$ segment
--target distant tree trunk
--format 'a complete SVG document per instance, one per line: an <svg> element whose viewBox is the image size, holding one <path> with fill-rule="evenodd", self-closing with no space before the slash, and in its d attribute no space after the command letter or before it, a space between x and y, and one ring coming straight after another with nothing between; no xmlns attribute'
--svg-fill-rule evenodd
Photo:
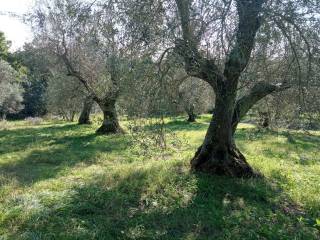
<svg viewBox="0 0 320 240"><path fill-rule="evenodd" d="M263 128L268 128L270 124L270 120L268 112L259 112L259 117L260 117L259 121L259 125Z"/></svg>
<svg viewBox="0 0 320 240"><path fill-rule="evenodd" d="M196 122L196 114L194 112L194 108L195 108L193 104L189 107L186 107L186 111L188 115L188 117L187 121L190 122Z"/></svg>
<svg viewBox="0 0 320 240"><path fill-rule="evenodd" d="M92 97L93 96L89 96L85 98L82 111L79 118L78 123L79 125L90 124L91 124L90 119L90 115L94 102L94 101Z"/></svg>
<svg viewBox="0 0 320 240"><path fill-rule="evenodd" d="M4 120L2 121L6 120L6 113L2 112L1 114L0 112L0 120Z"/></svg>
<svg viewBox="0 0 320 240"><path fill-rule="evenodd" d="M187 121L191 123L194 122L196 122L196 114L192 113L188 113L188 117Z"/></svg>
<svg viewBox="0 0 320 240"><path fill-rule="evenodd" d="M97 134L119 134L124 133L124 132L119 123L115 105L116 104L116 100L112 99L107 99L109 100L99 101L98 103L103 113L103 122L101 127L97 130Z"/></svg>
<svg viewBox="0 0 320 240"><path fill-rule="evenodd" d="M73 122L74 122L74 120L76 113L77 112L73 111L69 114L71 114L70 117L70 121Z"/></svg>

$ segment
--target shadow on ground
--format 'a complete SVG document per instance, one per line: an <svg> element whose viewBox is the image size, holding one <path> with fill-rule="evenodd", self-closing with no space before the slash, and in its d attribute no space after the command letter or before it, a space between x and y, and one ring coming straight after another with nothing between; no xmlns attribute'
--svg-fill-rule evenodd
<svg viewBox="0 0 320 240"><path fill-rule="evenodd" d="M263 150L260 154L264 157L269 158L277 158L285 160L290 162L290 154L296 154L299 158L294 162L303 165L311 165L316 164L320 162L320 158L311 158L312 153L316 154L319 150L320 142L320 136L298 132L294 132L263 130L252 128L248 129L238 129L236 133L236 137L237 143L242 150L246 151L249 142L266 142L262 146ZM308 153L309 157L306 156L306 152Z"/></svg>
<svg viewBox="0 0 320 240"><path fill-rule="evenodd" d="M60 172L66 168L69 168L79 163L92 164L97 160L95 157L98 153L111 153L124 151L129 145L129 141L121 136L98 136L90 131L82 131L89 127L85 127L72 124L70 125L44 127L38 128L29 128L14 130L8 130L0 132L0 138L1 142L0 151L0 160L1 156L20 153L15 161L10 161L0 162L0 174L9 178L15 178L20 185L29 185L49 178L53 178ZM26 151L29 149L33 149L34 145L36 150Z"/></svg>
<svg viewBox="0 0 320 240"><path fill-rule="evenodd" d="M20 224L18 233L24 232L27 239L169 239L291 239L315 239L315 229L308 229L296 220L305 213L294 204L285 198L281 189L270 185L265 179L249 180L229 179L204 175L196 175L186 172L176 173L179 167L166 174L164 181L167 186L153 186L160 174L164 174L163 169L153 168L145 170L136 170L123 177L119 177L116 182L109 182L115 176L98 175L85 184L72 188L72 195L65 199L61 199L58 207L54 204L31 216L28 220ZM194 189L190 191L180 192L181 188L189 188L190 183L194 183ZM169 188L177 188L178 192L174 194ZM283 224L285 218L291 219L289 223ZM155 187L154 191L150 191L151 186ZM299 228L304 227L304 232Z"/></svg>
<svg viewBox="0 0 320 240"><path fill-rule="evenodd" d="M185 170L183 163L173 165L154 162L151 166L133 166L128 172L118 172L103 165L102 173L96 172L82 183L74 182L74 186L48 201L43 200L40 196L34 196L37 208L21 219L17 213L19 209L12 208L12 216L2 215L2 223L7 228L15 227L7 235L9 239L156 239L190 239L194 240L215 239L317 239L317 230L310 224L298 220L306 214L304 209L291 200L280 187L288 181L285 176L275 170L271 175L270 179L277 179L278 183L263 178L247 180L218 177L191 173ZM78 163L93 164L98 159L94 158L98 152L122 154L128 148L129 144L125 137L119 136L98 137L89 131L76 125L65 125L52 127L13 130L0 132L1 145L0 154L17 153L36 144L44 145L44 150L34 150L17 161L1 163L0 174L16 179L22 186L27 187L36 182L51 178L57 178L58 174L66 168L74 166ZM262 140L265 136L276 137L274 132L257 133L255 129L240 129L237 134L237 140L244 141ZM320 140L315 136L305 136L297 133L291 135L298 147L315 149ZM174 122L166 125L174 131L207 129L207 125L202 123L193 124Z"/></svg>

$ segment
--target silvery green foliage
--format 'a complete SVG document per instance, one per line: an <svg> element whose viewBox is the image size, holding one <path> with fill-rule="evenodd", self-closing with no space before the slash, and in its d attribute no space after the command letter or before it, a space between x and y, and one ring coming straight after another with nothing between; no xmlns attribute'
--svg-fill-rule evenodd
<svg viewBox="0 0 320 240"><path fill-rule="evenodd" d="M206 113L214 109L214 93L208 84L203 81L199 81L193 78L188 78L187 80L183 81L179 87L179 101L186 113L191 114L197 114Z"/></svg>
<svg viewBox="0 0 320 240"><path fill-rule="evenodd" d="M128 50L124 38L118 14L113 3L107 6L98 2L92 3L81 0L56 0L52 1L39 2L33 14L33 20L34 32L38 39L38 44L52 54L60 59L65 65L69 74L74 76L96 99L104 99L113 95L117 95L121 87L121 81L123 77L123 71L126 71L126 65L122 63L127 56Z"/></svg>
<svg viewBox="0 0 320 240"><path fill-rule="evenodd" d="M0 115L3 119L7 114L17 112L23 109L22 103L23 99L22 94L23 94L23 90L18 80L19 78L18 73L6 62L2 60L0 60Z"/></svg>
<svg viewBox="0 0 320 240"><path fill-rule="evenodd" d="M0 91L0 104L2 104L8 96L10 93L10 86L16 79L16 74L13 68L6 62L2 60L0 60L0 82L1 86Z"/></svg>
<svg viewBox="0 0 320 240"><path fill-rule="evenodd" d="M59 116L68 121L73 121L76 114L77 114L81 111L83 100L86 95L85 90L83 87L74 77L68 76L63 72L59 72L57 68L53 69L52 67L51 71L52 75L48 80L48 84L46 96L48 112L54 115Z"/></svg>

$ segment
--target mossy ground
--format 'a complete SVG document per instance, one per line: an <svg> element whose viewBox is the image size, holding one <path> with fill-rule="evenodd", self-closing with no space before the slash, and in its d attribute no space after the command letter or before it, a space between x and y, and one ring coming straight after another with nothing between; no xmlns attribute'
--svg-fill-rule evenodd
<svg viewBox="0 0 320 240"><path fill-rule="evenodd" d="M96 126L79 126L74 123L46 122L33 126L24 121L8 123L8 130L0 130L0 239L42 239L171 239L320 239L320 131L311 133L280 131L262 131L249 124L241 124L237 134L237 143L252 166L265 176L260 179L235 179L191 173L189 169L189 161L202 140L208 125L209 116L202 116L198 122L190 124L180 118L168 120L167 128L183 140L180 149L170 150L163 159L157 155L146 157L139 155L128 135L100 136L95 134Z"/></svg>

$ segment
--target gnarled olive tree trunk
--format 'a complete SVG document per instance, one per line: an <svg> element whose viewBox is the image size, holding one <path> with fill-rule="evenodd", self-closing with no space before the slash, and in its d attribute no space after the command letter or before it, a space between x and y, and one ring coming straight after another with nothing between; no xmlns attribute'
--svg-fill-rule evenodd
<svg viewBox="0 0 320 240"><path fill-rule="evenodd" d="M124 132L119 123L119 122L116 110L116 99L104 99L106 100L101 101L103 100L98 101L98 104L101 109L103 113L103 122L101 127L97 130L97 134L113 134L124 133Z"/></svg>
<svg viewBox="0 0 320 240"><path fill-rule="evenodd" d="M204 141L201 147L200 147L191 161L192 169L219 175L225 175L237 177L248 177L257 176L257 174L250 166L247 162L244 156L237 147L235 142L234 135L237 127L240 121L247 113L251 109L253 105L266 96L274 92L281 91L288 88L287 86L273 85L263 82L258 82L249 93L237 101L234 101L235 97L231 95L216 95L216 105L211 122Z"/></svg>
<svg viewBox="0 0 320 240"><path fill-rule="evenodd" d="M79 118L78 123L79 125L90 124L91 124L90 119L90 115L94 102L93 97L91 96L87 96L85 99L83 104L83 108Z"/></svg>
<svg viewBox="0 0 320 240"><path fill-rule="evenodd" d="M226 92L222 94L220 92L216 97L216 104L214 113L203 144L199 149L191 161L191 164L193 169L220 175L224 175L240 177L248 177L256 175L251 167L250 167L245 158L241 153L235 144L233 128L232 127L235 102L235 96L230 95Z"/></svg>

